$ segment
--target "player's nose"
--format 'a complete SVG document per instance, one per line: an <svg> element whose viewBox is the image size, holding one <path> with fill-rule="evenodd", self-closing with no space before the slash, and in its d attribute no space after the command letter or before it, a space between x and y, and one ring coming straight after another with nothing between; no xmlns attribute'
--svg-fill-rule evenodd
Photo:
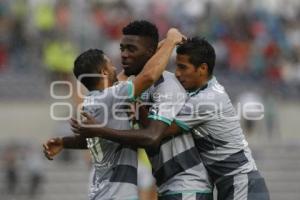
<svg viewBox="0 0 300 200"><path fill-rule="evenodd" d="M129 54L127 50L125 50L121 52L121 55L122 59L125 59L129 57Z"/></svg>
<svg viewBox="0 0 300 200"><path fill-rule="evenodd" d="M181 75L180 71L177 69L176 68L175 73L176 78L179 78Z"/></svg>

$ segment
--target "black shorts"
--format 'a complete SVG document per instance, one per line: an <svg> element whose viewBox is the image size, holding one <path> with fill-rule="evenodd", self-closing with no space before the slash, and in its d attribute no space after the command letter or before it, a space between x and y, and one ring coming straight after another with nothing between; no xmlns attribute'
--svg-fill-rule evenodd
<svg viewBox="0 0 300 200"><path fill-rule="evenodd" d="M213 200L213 194L211 193L193 193L191 194L182 193L178 194L173 194L161 196L158 197L158 200Z"/></svg>

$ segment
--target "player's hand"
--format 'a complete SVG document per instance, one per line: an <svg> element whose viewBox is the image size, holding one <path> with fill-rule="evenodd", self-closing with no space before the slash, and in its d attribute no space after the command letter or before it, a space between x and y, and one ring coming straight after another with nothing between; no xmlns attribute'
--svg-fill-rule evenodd
<svg viewBox="0 0 300 200"><path fill-rule="evenodd" d="M92 125L97 124L96 119L87 113L85 112L81 112L81 115L82 123L88 125Z"/></svg>
<svg viewBox="0 0 300 200"><path fill-rule="evenodd" d="M90 125L97 124L95 119L93 117L86 113L82 113L80 114L86 118L82 120L80 124L76 119L72 118L71 119L70 121L71 129L74 134L82 136L88 138L97 137L98 135L94 133L95 131L95 127L89 127L86 125Z"/></svg>
<svg viewBox="0 0 300 200"><path fill-rule="evenodd" d="M49 139L47 142L43 144L43 150L45 157L49 159L49 160L53 160L53 157L60 153L62 151L63 147L63 142L62 138L52 138L53 139Z"/></svg>
<svg viewBox="0 0 300 200"><path fill-rule="evenodd" d="M182 43L185 39L186 41L186 36L183 35L179 30L175 28L172 28L168 30L166 39L169 40L170 40L175 43L175 45Z"/></svg>

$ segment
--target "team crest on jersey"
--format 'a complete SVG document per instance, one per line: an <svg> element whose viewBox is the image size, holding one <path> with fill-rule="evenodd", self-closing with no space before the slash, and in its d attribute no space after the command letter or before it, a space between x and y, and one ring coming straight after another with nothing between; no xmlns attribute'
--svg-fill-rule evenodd
<svg viewBox="0 0 300 200"><path fill-rule="evenodd" d="M141 94L139 99L142 101L149 101L150 97L150 95L148 91L146 91Z"/></svg>
<svg viewBox="0 0 300 200"><path fill-rule="evenodd" d="M159 111L159 107L158 106L154 106L154 104L151 109L149 111L149 115L158 115Z"/></svg>

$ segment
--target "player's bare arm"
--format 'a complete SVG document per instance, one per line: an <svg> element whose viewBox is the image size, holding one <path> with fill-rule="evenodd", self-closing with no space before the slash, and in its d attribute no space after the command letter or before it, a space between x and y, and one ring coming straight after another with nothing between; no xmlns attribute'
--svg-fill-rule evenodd
<svg viewBox="0 0 300 200"><path fill-rule="evenodd" d="M149 110L150 109L145 106L140 106L139 109L139 124L143 126L144 128L148 127L151 121L148 117ZM179 127L174 121L166 130L163 134L162 139L166 138L167 137L171 137L182 133L184 130ZM90 122L91 124L91 121Z"/></svg>
<svg viewBox="0 0 300 200"><path fill-rule="evenodd" d="M80 125L75 119L72 119L71 122L72 131L76 134L81 135L79 136L90 138L95 137L99 137L123 144L128 145L134 146L138 147L149 148L149 147L154 148L158 147L163 136L163 133L166 129L168 125L163 122L159 121L151 120L150 125L146 129L134 130L118 130L102 127L88 127ZM92 117L85 113L83 113L85 117L89 118Z"/></svg>
<svg viewBox="0 0 300 200"><path fill-rule="evenodd" d="M140 95L144 90L148 88L156 81L157 81L165 69L169 60L170 57L176 45L182 42L185 37L176 29L174 28L170 28L167 34L166 40L165 38L159 45L159 47L157 51L150 59L146 64L143 69L137 76L133 81L134 89L134 96L136 97Z"/></svg>
<svg viewBox="0 0 300 200"><path fill-rule="evenodd" d="M82 126L76 119L71 119L72 132L83 137L93 138L91 137L99 137L123 144L139 147L146 148L150 148L148 147L154 148L158 147L162 139L168 137L176 135L182 133L182 130L174 123L168 127L164 122L153 120L149 120L149 126L146 128L138 130L128 130L124 131L116 130L108 128L100 127L90 127ZM86 113L81 114L87 119L83 122L86 124L96 124L96 123L93 117Z"/></svg>
<svg viewBox="0 0 300 200"><path fill-rule="evenodd" d="M43 144L43 150L44 154L49 160L53 160L53 158L57 155L64 149L87 149L87 145L85 137L76 135L74 136L61 137L53 138L49 139L46 143Z"/></svg>

